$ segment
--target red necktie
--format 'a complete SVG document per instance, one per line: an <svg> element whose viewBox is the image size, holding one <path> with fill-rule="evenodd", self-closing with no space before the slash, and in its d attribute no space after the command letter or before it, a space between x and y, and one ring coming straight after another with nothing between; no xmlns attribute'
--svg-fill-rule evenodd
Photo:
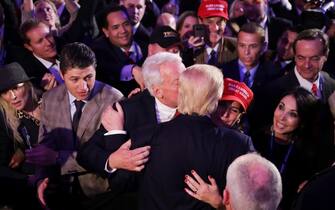
<svg viewBox="0 0 335 210"><path fill-rule="evenodd" d="M314 82L311 89L311 90L314 95L317 96L318 89L316 84Z"/></svg>

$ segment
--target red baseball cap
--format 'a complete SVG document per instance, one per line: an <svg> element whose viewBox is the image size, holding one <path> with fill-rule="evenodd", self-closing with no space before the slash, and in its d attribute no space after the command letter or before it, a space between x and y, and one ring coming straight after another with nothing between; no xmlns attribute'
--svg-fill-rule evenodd
<svg viewBox="0 0 335 210"><path fill-rule="evenodd" d="M252 91L245 83L241 82L228 78L224 79L224 89L223 94L221 100L225 101L226 100L232 101L236 101L240 103L244 109L246 111L248 107L253 99L253 95L254 95Z"/></svg>
<svg viewBox="0 0 335 210"><path fill-rule="evenodd" d="M202 1L198 9L198 16L202 18L212 17L217 16L225 18L226 20L230 19L228 17L228 5L227 1L221 0L202 0Z"/></svg>

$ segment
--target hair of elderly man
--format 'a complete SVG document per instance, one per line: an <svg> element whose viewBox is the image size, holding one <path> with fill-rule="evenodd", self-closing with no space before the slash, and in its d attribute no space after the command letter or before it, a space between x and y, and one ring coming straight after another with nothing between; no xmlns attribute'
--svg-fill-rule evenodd
<svg viewBox="0 0 335 210"><path fill-rule="evenodd" d="M142 66L142 74L144 81L145 86L153 96L153 85L158 85L162 83L163 81L161 77L161 73L160 70L162 65L169 63L179 63L183 68L182 72L185 68L184 65L180 56L173 53L165 52L160 52L151 56L146 59Z"/></svg>
<svg viewBox="0 0 335 210"><path fill-rule="evenodd" d="M233 210L272 210L277 209L282 197L282 183L280 174L274 164L259 155L255 153L250 153L239 157L233 161L233 162L229 167L227 173L227 180L226 189L229 193L230 202Z"/></svg>
<svg viewBox="0 0 335 210"><path fill-rule="evenodd" d="M208 115L212 114L216 109L223 90L223 75L221 71L216 67L210 65L202 64L197 64L187 68L181 75L179 81L178 109L179 112L185 114L197 114L201 116Z"/></svg>

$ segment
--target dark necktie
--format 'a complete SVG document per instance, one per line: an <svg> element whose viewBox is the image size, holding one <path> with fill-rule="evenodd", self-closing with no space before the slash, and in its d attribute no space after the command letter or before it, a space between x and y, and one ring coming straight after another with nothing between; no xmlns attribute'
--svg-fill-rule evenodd
<svg viewBox="0 0 335 210"><path fill-rule="evenodd" d="M217 64L217 58L215 50L212 50L210 54L210 59L208 60L208 64L211 65L212 65L216 66Z"/></svg>
<svg viewBox="0 0 335 210"><path fill-rule="evenodd" d="M126 56L128 57L130 65L131 64L135 64L135 62L133 58L132 57L133 52L131 51L125 51Z"/></svg>
<svg viewBox="0 0 335 210"><path fill-rule="evenodd" d="M244 75L243 83L244 82L250 89L251 84L250 86L250 72L248 71L246 71Z"/></svg>
<svg viewBox="0 0 335 210"><path fill-rule="evenodd" d="M80 119L82 113L82 109L85 104L85 102L76 100L74 102L76 109L76 110L73 117L72 123L74 134L76 134L78 127Z"/></svg>

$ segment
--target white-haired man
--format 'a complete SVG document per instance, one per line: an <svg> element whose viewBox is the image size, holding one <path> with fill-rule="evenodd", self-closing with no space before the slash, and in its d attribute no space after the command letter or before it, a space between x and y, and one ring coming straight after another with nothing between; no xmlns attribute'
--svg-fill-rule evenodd
<svg viewBox="0 0 335 210"><path fill-rule="evenodd" d="M273 210L277 208L282 197L282 186L280 174L276 167L270 162L264 158L256 154L246 154L235 159L228 169L227 174L227 183L223 195L223 202L227 210L242 210L246 209L251 210Z"/></svg>

